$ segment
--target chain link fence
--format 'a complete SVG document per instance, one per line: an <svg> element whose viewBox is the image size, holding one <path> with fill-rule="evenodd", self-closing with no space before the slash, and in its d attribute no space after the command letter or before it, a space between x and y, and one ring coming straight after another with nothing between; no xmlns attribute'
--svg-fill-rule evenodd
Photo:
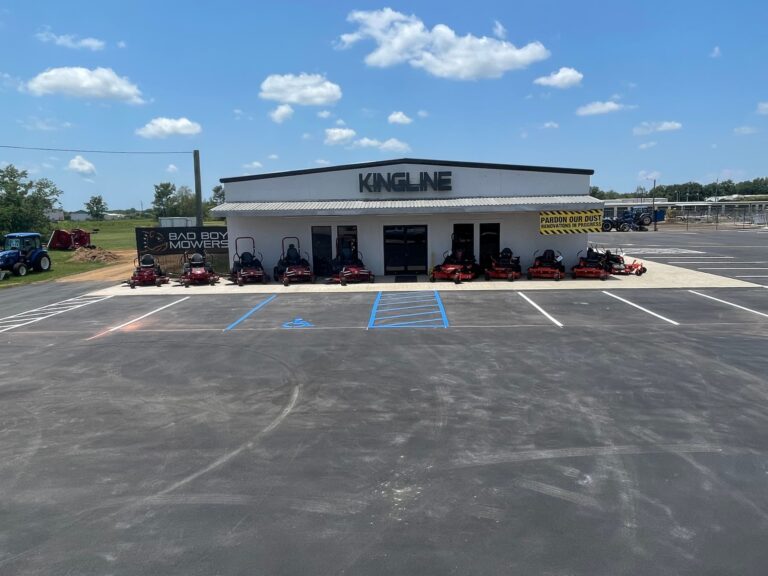
<svg viewBox="0 0 768 576"><path fill-rule="evenodd" d="M765 227L767 223L767 213L765 205L716 205L678 206L667 209L666 222L658 224L669 229L682 227L686 229L698 228L727 229L743 229L757 227Z"/></svg>

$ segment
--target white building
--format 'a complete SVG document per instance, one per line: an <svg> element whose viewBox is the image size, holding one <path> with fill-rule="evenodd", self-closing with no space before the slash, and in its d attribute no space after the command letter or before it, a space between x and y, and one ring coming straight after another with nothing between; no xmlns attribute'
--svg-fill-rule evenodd
<svg viewBox="0 0 768 576"><path fill-rule="evenodd" d="M589 196L590 177L594 170L412 159L393 160L220 179L225 186L226 202L212 210L216 216L226 216L231 257L234 253L236 237L254 237L257 251L263 254L265 267L271 269L280 257L282 237L295 235L317 275L323 275L328 263L336 254L337 237L353 238L366 265L376 274L425 274L431 266L442 262L444 252L452 249L452 237L475 255L482 265L489 255L497 256L501 248L510 247L526 268L532 261L534 252L550 248L560 251L569 267L575 262L577 253L587 247L587 232L546 234L540 233L540 212L602 210L603 202ZM248 250L241 241L240 251Z"/></svg>

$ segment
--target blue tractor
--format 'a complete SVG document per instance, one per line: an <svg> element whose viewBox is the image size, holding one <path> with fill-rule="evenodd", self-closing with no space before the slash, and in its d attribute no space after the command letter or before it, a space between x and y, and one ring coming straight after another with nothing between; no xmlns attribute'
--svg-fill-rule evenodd
<svg viewBox="0 0 768 576"><path fill-rule="evenodd" d="M12 233L5 236L3 249L0 253L0 270L12 271L15 276L25 276L30 269L37 271L48 271L51 267L51 259L46 249L42 246L40 233L24 232L22 233Z"/></svg>

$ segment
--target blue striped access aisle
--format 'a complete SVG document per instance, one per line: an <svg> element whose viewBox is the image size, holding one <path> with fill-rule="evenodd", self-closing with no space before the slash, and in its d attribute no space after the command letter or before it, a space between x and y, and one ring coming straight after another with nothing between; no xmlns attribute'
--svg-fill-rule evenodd
<svg viewBox="0 0 768 576"><path fill-rule="evenodd" d="M379 292L372 308L367 329L392 328L449 328L449 322L441 299L437 291L417 291L413 292Z"/></svg>

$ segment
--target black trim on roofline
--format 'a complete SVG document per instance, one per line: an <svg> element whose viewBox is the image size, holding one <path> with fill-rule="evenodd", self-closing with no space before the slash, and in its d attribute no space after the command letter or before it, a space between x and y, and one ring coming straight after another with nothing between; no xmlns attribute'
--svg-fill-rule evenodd
<svg viewBox="0 0 768 576"><path fill-rule="evenodd" d="M389 166L399 164L418 164L422 165L488 169L524 171L586 175L593 175L595 170L557 167L550 167L506 164L431 160L425 159L403 158L380 161L333 166L253 175L223 178L218 181L225 184L230 183L293 176L331 172L356 169L362 169Z"/></svg>

